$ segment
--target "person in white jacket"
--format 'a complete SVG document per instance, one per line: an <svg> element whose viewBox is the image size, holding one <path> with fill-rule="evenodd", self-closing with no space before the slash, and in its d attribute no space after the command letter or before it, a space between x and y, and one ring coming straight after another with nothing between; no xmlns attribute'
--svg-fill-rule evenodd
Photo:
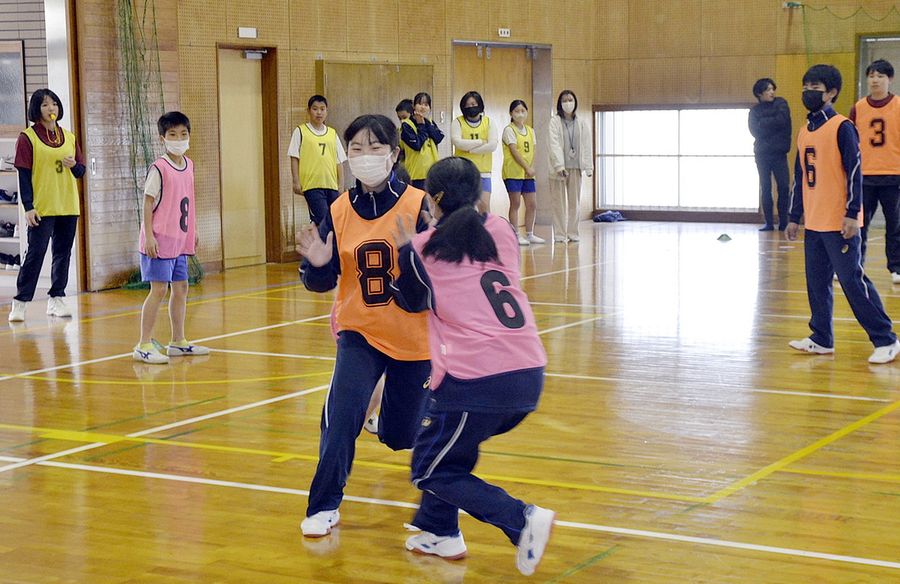
<svg viewBox="0 0 900 584"><path fill-rule="evenodd" d="M499 129L484 113L484 102L479 92L471 91L465 94L460 101L459 106L463 115L456 118L451 125L451 141L456 156L469 159L475 164L481 174L482 196L478 204L479 210L483 213L490 212L491 181L493 154L499 143Z"/></svg>
<svg viewBox="0 0 900 584"><path fill-rule="evenodd" d="M582 182L582 171L590 178L593 172L592 130L589 116L576 116L577 98L571 90L563 90L557 99L557 115L552 116L549 125L550 187L553 201L554 227L554 242L579 241L578 230L578 215Z"/></svg>

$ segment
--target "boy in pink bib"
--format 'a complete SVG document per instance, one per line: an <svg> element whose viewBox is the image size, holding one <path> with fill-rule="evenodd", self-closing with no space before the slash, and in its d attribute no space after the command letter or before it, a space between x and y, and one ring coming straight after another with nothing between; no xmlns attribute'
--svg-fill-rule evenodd
<svg viewBox="0 0 900 584"><path fill-rule="evenodd" d="M188 256L194 255L197 245L193 175L193 162L184 155L189 146L190 120L181 112L168 112L158 119L158 132L167 152L150 166L145 184L143 212L140 235L140 259L142 280L150 283L150 291L142 308L141 323L141 340L134 348L133 359L153 364L166 364L171 356L207 355L207 348L191 344L185 339L184 326L188 288ZM166 355L158 349L152 338L152 332L159 308L170 286L172 290L169 305L172 340L166 348Z"/></svg>

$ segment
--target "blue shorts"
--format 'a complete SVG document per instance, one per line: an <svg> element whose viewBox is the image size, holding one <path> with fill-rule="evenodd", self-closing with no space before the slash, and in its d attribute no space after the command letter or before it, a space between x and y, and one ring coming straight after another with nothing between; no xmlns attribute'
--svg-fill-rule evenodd
<svg viewBox="0 0 900 584"><path fill-rule="evenodd" d="M492 192L492 179L489 177L481 177L481 187L483 192L488 192L488 193Z"/></svg>
<svg viewBox="0 0 900 584"><path fill-rule="evenodd" d="M508 192L513 193L513 192L525 194L532 194L536 192L536 184L534 178L528 178L524 179L503 179Z"/></svg>
<svg viewBox="0 0 900 584"><path fill-rule="evenodd" d="M142 281L147 282L176 282L188 280L188 255L182 255L177 258L171 259L152 258L142 253L140 257L140 262Z"/></svg>

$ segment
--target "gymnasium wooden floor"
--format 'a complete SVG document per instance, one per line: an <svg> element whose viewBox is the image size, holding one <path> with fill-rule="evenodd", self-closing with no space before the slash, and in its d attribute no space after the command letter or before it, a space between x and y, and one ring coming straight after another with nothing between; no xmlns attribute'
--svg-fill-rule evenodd
<svg viewBox="0 0 900 584"><path fill-rule="evenodd" d="M477 472L516 496L558 511L558 526L534 582L816 582L900 582L900 365L868 366L871 347L838 290L836 297L837 355L812 357L790 352L787 341L808 334L802 244L756 232L756 226L628 222L608 225L583 224L581 244L535 246L523 252L525 281L551 361L540 409L515 431L487 443ZM42 301L31 304L27 324L0 331L0 494L0 583L367 582L525 582L515 569L513 549L499 531L465 516L460 520L471 555L456 564L412 555L402 548L418 492L408 483L408 452L392 453L367 434L361 435L338 530L323 540L305 541L298 531L317 454L319 416L335 353L328 327L329 297L310 294L298 283L295 264L238 269L209 277L193 291L188 313L189 335L216 350L212 355L161 367L131 361L143 291L117 291L79 296L74 320L47 320ZM869 269L892 317L900 320L900 287L891 287L884 264L883 238L875 237ZM168 327L161 314L159 339L168 340Z"/></svg>

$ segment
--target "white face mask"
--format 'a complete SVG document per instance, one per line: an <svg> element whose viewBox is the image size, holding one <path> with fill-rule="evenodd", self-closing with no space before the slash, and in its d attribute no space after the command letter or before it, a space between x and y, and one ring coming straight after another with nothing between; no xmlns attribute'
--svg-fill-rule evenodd
<svg viewBox="0 0 900 584"><path fill-rule="evenodd" d="M189 148L189 139L187 140L174 141L172 140L164 140L166 150L170 153L179 156L183 155Z"/></svg>
<svg viewBox="0 0 900 584"><path fill-rule="evenodd" d="M566 102L562 102L561 104L562 108L565 113L573 113L575 109L575 102L573 101L568 101Z"/></svg>
<svg viewBox="0 0 900 584"><path fill-rule="evenodd" d="M524 122L527 118L527 113L521 112L517 112L512 115L514 121L519 122Z"/></svg>
<svg viewBox="0 0 900 584"><path fill-rule="evenodd" d="M384 155L362 155L349 158L349 164L351 172L363 185L370 187L379 185L386 180L389 176L393 166L392 153Z"/></svg>

